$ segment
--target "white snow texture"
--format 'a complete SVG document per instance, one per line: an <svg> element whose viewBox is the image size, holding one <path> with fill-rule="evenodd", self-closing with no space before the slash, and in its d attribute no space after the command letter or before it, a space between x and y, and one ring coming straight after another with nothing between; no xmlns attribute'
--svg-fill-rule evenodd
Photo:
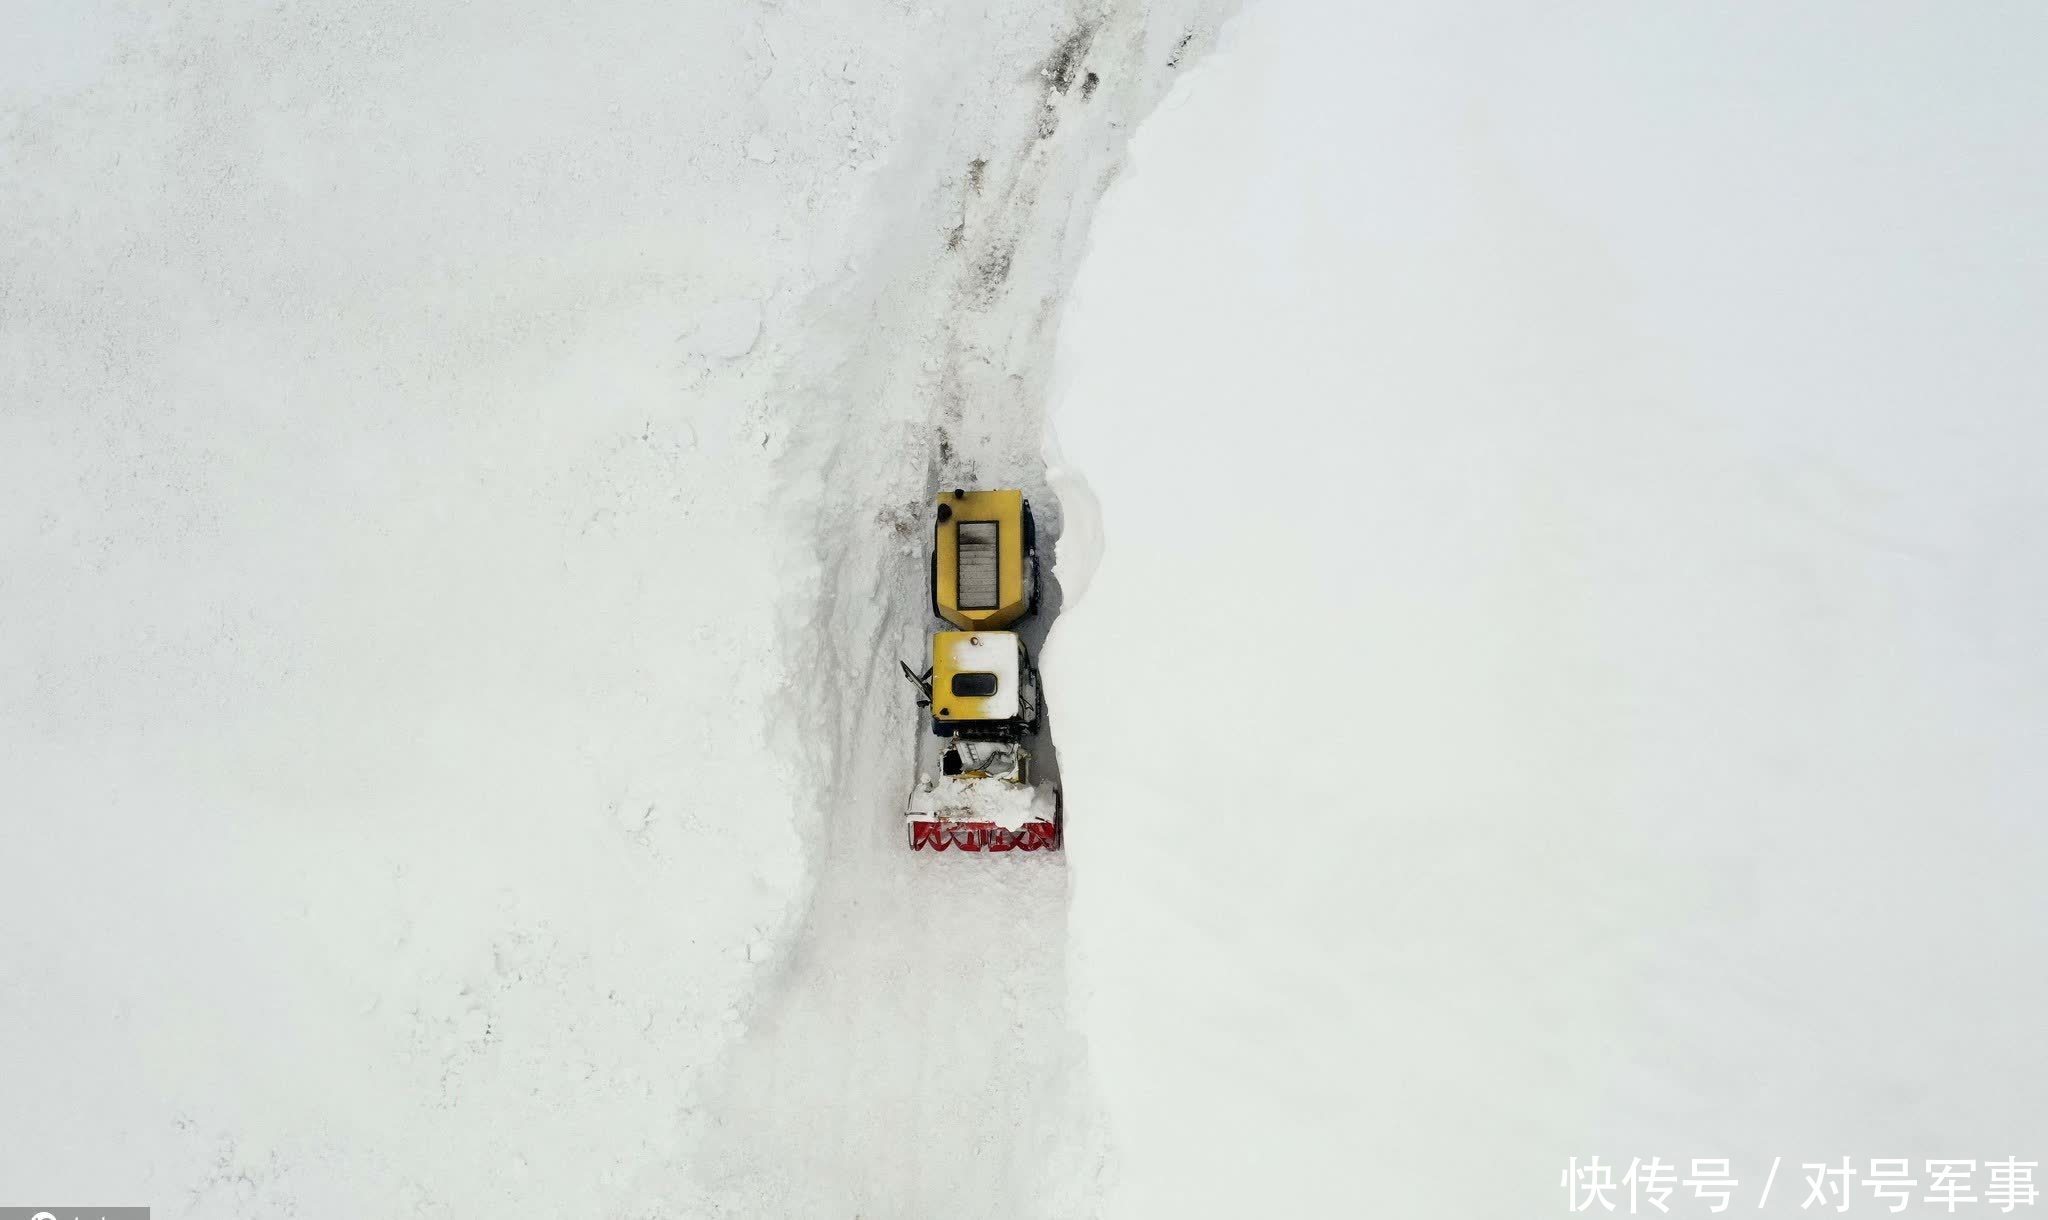
<svg viewBox="0 0 2048 1220"><path fill-rule="evenodd" d="M1104 1216L1564 1216L1567 1160L1728 1159L1741 1184L1728 1214L1755 1214L1775 1157L1784 1161L1761 1215L1808 1215L1801 1163L1905 1157L1925 1189L1927 1158L2040 1159L2046 1151L2048 875L2048 413L2048 243L2038 222L2048 183L2048 14L2039 9L1869 5L1361 5L1269 0L1251 4L1133 142L1130 167L1104 201L1060 337L1057 460L1099 498L1101 557L1053 630L1045 666L1067 787L1078 1007L1118 1149ZM1671 1216L1710 1214L1681 1190ZM1859 1189L1850 1214L1887 1208Z"/></svg>
<svg viewBox="0 0 2048 1220"><path fill-rule="evenodd" d="M2048 18L2024 6L1347 4L1225 0L770 0L733 4L22 0L0 62L0 1202L149 1203L159 1216L1115 1218L1554 1215L1567 1157L1725 1157L1759 1178L1772 1158L2041 1156L2048 853L2048 495L2041 484ZM910 854L900 820L921 720L896 665L925 649L927 495L951 484L1025 487L1057 541L1061 610L1043 664L1068 806L1065 854Z"/></svg>

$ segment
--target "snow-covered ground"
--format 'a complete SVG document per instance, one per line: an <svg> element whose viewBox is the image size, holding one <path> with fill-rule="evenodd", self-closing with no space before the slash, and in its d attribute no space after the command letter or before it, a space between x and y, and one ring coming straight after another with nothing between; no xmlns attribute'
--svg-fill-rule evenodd
<svg viewBox="0 0 2048 1220"><path fill-rule="evenodd" d="M1083 1210L1102 1151L1065 1006L1065 870L1058 861L922 861L900 851L914 712L894 666L920 649L923 503L939 479L1037 482L1044 378L1060 294L1127 132L1214 27L1212 4L754 5L363 3L340 7L33 2L10 10L0 85L0 837L10 879L0 970L0 1094L17 1100L0 1119L0 1199L149 1201L167 1215L424 1214L1018 1216Z"/></svg>
<svg viewBox="0 0 2048 1220"><path fill-rule="evenodd" d="M2043 19L2019 8L1403 5L1257 0L1212 53L1220 0L651 4L19 0L0 50L0 1201L141 1201L166 1216L1120 1217L1560 1214L1567 1157L1732 1157L1750 1185L1771 1159L2041 1154L2048 582L2041 546L2044 118ZM1046 681L1070 801L1065 857L911 857L897 820L919 725L896 663L921 651L927 494L950 484L1024 484L1058 535L1063 602ZM1145 115L1131 176L1094 213ZM1048 397L1060 408L1050 481L1041 448Z"/></svg>
<svg viewBox="0 0 2048 1220"><path fill-rule="evenodd" d="M1926 1158L2044 1159L2048 932L2048 490L2048 348L2046 20L2038 9L1857 5L1362 5L1266 0L1250 6L1142 131L1101 212L1062 333L1055 412L1068 526L1058 567L1069 596L1045 660L1068 786L1077 1000L1118 1149L1106 1216L1562 1216L1567 1160L1733 1158L1736 1213L1753 1214L1775 1156L1784 1159L1767 1211L1801 1212L1804 1162ZM1670 1214L1709 1214L1683 1190Z"/></svg>

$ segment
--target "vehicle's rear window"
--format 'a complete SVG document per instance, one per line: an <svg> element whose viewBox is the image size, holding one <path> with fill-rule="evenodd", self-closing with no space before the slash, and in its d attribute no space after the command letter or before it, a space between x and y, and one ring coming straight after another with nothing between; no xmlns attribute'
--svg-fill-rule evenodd
<svg viewBox="0 0 2048 1220"><path fill-rule="evenodd" d="M994 695L998 691L999 684L997 675L989 672L962 672L952 675L951 692L954 697L985 697Z"/></svg>

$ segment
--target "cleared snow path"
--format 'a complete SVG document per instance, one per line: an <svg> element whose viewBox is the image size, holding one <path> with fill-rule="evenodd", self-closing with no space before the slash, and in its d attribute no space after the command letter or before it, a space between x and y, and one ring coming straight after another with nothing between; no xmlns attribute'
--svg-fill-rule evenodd
<svg viewBox="0 0 2048 1220"><path fill-rule="evenodd" d="M921 656L929 627L925 581L929 494L939 486L1023 484L1051 540L1060 525L1040 459L1044 391L1055 324L1094 203L1117 164L1129 128L1206 39L1217 5L1122 5L1068 15L960 8L929 34L950 68L917 81L901 104L936 122L887 161L864 212L873 243L846 277L804 304L801 327L809 342L777 375L790 428L772 439L796 531L815 540L815 578L781 606L780 639L791 648L772 735L780 753L819 785L819 805L804 829L816 875L807 916L725 1071L707 1093L700 1131L711 1204L723 1214L958 1218L1068 1216L1090 1211L1102 1153L1089 1082L1066 1006L1067 882L1061 858L909 854L899 817L921 721L896 663Z"/></svg>

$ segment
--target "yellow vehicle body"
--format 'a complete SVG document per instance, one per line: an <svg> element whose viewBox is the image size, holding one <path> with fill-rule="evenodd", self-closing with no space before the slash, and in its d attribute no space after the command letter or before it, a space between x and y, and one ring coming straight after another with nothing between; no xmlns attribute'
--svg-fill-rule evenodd
<svg viewBox="0 0 2048 1220"><path fill-rule="evenodd" d="M936 499L937 519L934 541L932 587L934 606L939 616L965 632L1002 628L1024 617L1030 609L1027 570L1031 531L1021 490L943 491Z"/></svg>
<svg viewBox="0 0 2048 1220"><path fill-rule="evenodd" d="M951 726L967 732L977 726L1010 722L1022 715L1023 653L1017 634L1003 631L938 632L932 636L931 699L934 721L943 731Z"/></svg>

